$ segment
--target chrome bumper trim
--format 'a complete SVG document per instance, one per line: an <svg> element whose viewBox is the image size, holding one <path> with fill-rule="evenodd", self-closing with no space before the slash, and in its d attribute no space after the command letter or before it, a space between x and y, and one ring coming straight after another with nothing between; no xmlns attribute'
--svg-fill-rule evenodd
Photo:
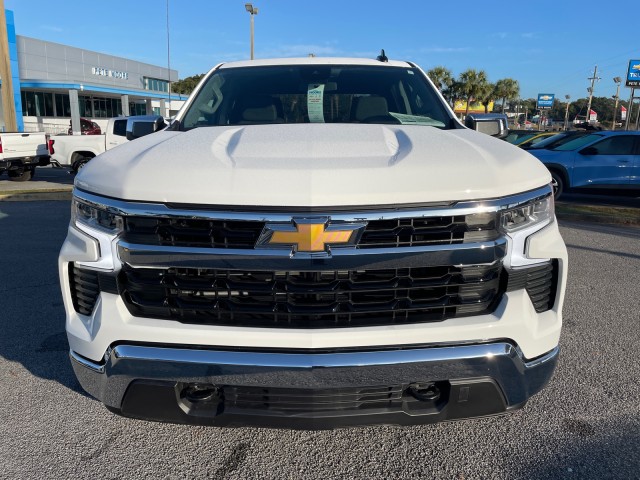
<svg viewBox="0 0 640 480"><path fill-rule="evenodd" d="M224 385L259 386L291 388L316 388L321 389L376 385L388 385L426 381L490 378L497 382L505 396L507 406L519 405L543 387L551 376L559 354L558 347L531 362L523 358L518 347L506 342L386 351L330 353L278 353L226 351L148 346L119 345L106 352L105 363L92 362L71 351L71 358L75 373L84 389L107 405L118 409L130 383L139 379L179 382L208 383Z"/></svg>

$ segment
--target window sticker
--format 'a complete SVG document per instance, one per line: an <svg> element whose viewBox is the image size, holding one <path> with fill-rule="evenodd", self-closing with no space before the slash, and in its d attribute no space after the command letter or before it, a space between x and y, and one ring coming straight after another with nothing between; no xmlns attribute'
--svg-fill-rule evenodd
<svg viewBox="0 0 640 480"><path fill-rule="evenodd" d="M310 123L324 123L323 106L324 84L309 84L307 95L307 102L308 114Z"/></svg>

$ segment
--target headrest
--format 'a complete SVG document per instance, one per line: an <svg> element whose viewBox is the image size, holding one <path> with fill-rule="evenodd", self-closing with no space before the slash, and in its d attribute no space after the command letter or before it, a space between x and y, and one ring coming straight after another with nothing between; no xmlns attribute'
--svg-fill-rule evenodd
<svg viewBox="0 0 640 480"><path fill-rule="evenodd" d="M388 116L389 114L387 101L384 97L376 96L370 96L366 97L358 97L355 112L355 121L361 121L371 117L384 116Z"/></svg>

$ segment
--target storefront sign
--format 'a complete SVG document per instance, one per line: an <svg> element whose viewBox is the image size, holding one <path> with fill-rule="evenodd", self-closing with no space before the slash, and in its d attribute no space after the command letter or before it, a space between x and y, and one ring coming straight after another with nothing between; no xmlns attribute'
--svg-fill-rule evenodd
<svg viewBox="0 0 640 480"><path fill-rule="evenodd" d="M538 94L537 103L537 108L540 109L549 109L553 107L554 100L555 94Z"/></svg>
<svg viewBox="0 0 640 480"><path fill-rule="evenodd" d="M111 70L99 67L92 67L92 74L100 76L112 77L117 79L128 80L128 73L119 71Z"/></svg>
<svg viewBox="0 0 640 480"><path fill-rule="evenodd" d="M628 87L640 87L640 60L630 60L627 74L626 85Z"/></svg>

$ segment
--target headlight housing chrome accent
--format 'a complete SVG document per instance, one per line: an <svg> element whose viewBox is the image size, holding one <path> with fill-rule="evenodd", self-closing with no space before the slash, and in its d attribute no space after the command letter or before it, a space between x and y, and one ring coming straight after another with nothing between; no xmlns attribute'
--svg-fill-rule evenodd
<svg viewBox="0 0 640 480"><path fill-rule="evenodd" d="M501 212L500 221L500 228L506 233L516 232L522 230L538 225L546 224L553 221L555 213L553 196L551 194L541 199L536 199L528 203Z"/></svg>
<svg viewBox="0 0 640 480"><path fill-rule="evenodd" d="M123 231L124 227L124 219L108 207L82 200L74 196L72 201L71 216L72 223L75 225L81 224L91 228L117 235Z"/></svg>

